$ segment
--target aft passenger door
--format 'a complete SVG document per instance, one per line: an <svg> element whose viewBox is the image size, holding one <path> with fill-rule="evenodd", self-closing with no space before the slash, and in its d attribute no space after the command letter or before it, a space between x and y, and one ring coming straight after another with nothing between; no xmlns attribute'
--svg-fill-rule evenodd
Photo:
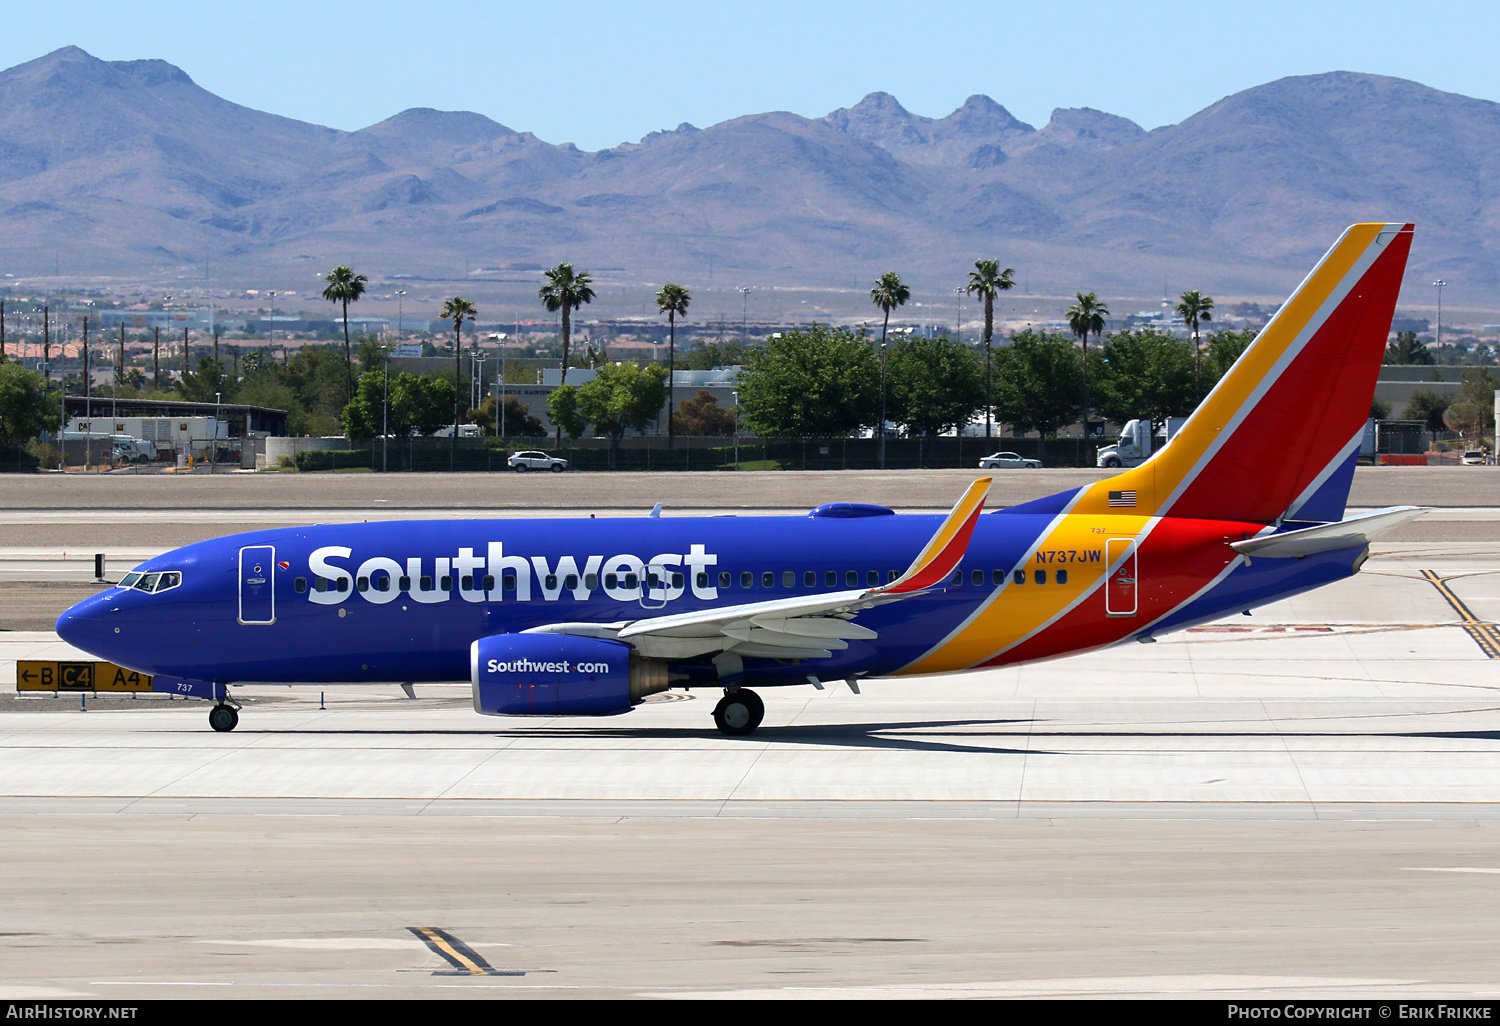
<svg viewBox="0 0 1500 1026"><path fill-rule="evenodd" d="M274 595L275 552L273 545L247 546L240 549L239 560L239 623L247 625L268 625L275 622Z"/></svg>
<svg viewBox="0 0 1500 1026"><path fill-rule="evenodd" d="M1107 616L1132 617L1137 616L1138 606L1137 564L1135 539L1125 538L1109 538L1106 542L1106 566L1110 568L1105 590Z"/></svg>

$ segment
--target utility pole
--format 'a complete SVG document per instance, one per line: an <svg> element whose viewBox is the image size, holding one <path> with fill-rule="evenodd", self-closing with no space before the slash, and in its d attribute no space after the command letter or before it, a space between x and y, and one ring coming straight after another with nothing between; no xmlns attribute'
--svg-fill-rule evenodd
<svg viewBox="0 0 1500 1026"><path fill-rule="evenodd" d="M160 327L156 325L153 329L153 387L158 390L160 389L160 372L159 361L160 339Z"/></svg>

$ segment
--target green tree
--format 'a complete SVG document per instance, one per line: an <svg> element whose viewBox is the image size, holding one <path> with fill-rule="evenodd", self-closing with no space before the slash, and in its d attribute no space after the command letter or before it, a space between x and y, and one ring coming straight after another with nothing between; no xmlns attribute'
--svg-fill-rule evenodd
<svg viewBox="0 0 1500 1026"><path fill-rule="evenodd" d="M452 320L455 332L454 341L455 372L453 402L453 424L454 430L450 450L450 470L456 448L460 419L459 397L462 390L461 359L461 330L463 321L467 318L472 322L477 316L477 310L471 302L462 297L453 297L445 302L439 318Z"/></svg>
<svg viewBox="0 0 1500 1026"><path fill-rule="evenodd" d="M1026 329L1013 337L1010 346L1001 348L996 355L999 369L995 398L995 415L998 420L1011 423L1021 430L1037 430L1043 440L1080 415L1083 403L1083 361L1078 348L1063 335Z"/></svg>
<svg viewBox="0 0 1500 1026"><path fill-rule="evenodd" d="M682 401L673 415L679 433L689 436L727 436L734 433L734 416L732 412L719 406L717 397L706 389L699 389L693 399Z"/></svg>
<svg viewBox="0 0 1500 1026"><path fill-rule="evenodd" d="M684 369L707 370L723 367L743 365L751 348L746 343L737 338L726 339L720 338L701 342L687 354L683 362Z"/></svg>
<svg viewBox="0 0 1500 1026"><path fill-rule="evenodd" d="M903 425L909 437L920 433L935 439L943 430L960 428L968 424L985 404L984 378L978 358L969 347L944 337L939 339L907 338L898 340L892 348L887 369L887 387L890 403L889 419Z"/></svg>
<svg viewBox="0 0 1500 1026"><path fill-rule="evenodd" d="M975 262L976 271L970 272L965 291L982 297L984 301L984 326L983 337L985 353L984 379L986 430L986 438L991 437L992 380L991 371L992 360L993 310L996 293L1014 288L1013 268L999 269L998 261L981 259Z"/></svg>
<svg viewBox="0 0 1500 1026"><path fill-rule="evenodd" d="M492 395L486 398L478 409L469 410L468 421L480 425L486 435L494 435L502 429L507 437L520 437L543 438L547 433L540 419L531 414L525 404L513 395L507 395L502 406L497 407L498 397Z"/></svg>
<svg viewBox="0 0 1500 1026"><path fill-rule="evenodd" d="M216 395L221 395L224 402L233 401L235 390L235 384L224 372L222 364L208 356L200 357L197 370L184 374L179 383L179 391L184 399L189 401L209 403L215 402Z"/></svg>
<svg viewBox="0 0 1500 1026"><path fill-rule="evenodd" d="M1135 418L1150 418L1155 426L1163 423L1167 417L1186 415L1192 411L1196 400L1195 366L1194 351L1188 344L1162 332L1146 329L1117 332L1097 350L1094 364L1096 408L1109 420L1119 424Z"/></svg>
<svg viewBox="0 0 1500 1026"><path fill-rule="evenodd" d="M1419 340L1416 331L1403 331L1397 333L1395 339L1389 342L1384 354L1383 363L1389 365L1431 365L1435 363L1434 357L1427 345Z"/></svg>
<svg viewBox="0 0 1500 1026"><path fill-rule="evenodd" d="M1383 398L1377 395L1372 395L1369 417L1378 420L1385 420L1389 419L1392 411L1392 406L1390 402Z"/></svg>
<svg viewBox="0 0 1500 1026"><path fill-rule="evenodd" d="M840 436L878 422L880 371L874 354L866 340L845 329L814 325L810 328L785 331L749 353L740 375L739 399L746 423L759 434L769 437Z"/></svg>
<svg viewBox="0 0 1500 1026"><path fill-rule="evenodd" d="M1194 361L1194 385L1196 394L1201 398L1201 356L1199 332L1200 322L1212 321L1213 297L1203 296L1200 290L1191 290L1181 294L1180 300L1175 309L1177 314L1191 330L1193 339Z"/></svg>
<svg viewBox="0 0 1500 1026"><path fill-rule="evenodd" d="M365 293L368 280L366 276L357 274L347 265L339 265L325 277L326 286L322 293L324 300L342 304L344 339L346 390L345 400L353 397L352 357L348 319L349 303L358 301Z"/></svg>
<svg viewBox="0 0 1500 1026"><path fill-rule="evenodd" d="M35 437L42 431L56 428L61 416L61 396L51 394L41 374L23 368L19 362L9 359L0 359L0 444L10 447Z"/></svg>
<svg viewBox="0 0 1500 1026"><path fill-rule="evenodd" d="M1208 337L1205 357L1207 366L1202 387L1209 392L1218 383L1256 338L1258 333L1255 329L1236 330L1224 330L1212 333Z"/></svg>
<svg viewBox="0 0 1500 1026"><path fill-rule="evenodd" d="M890 312L910 300L910 289L901 280L897 272L884 272L870 290L871 301L883 311L883 319L881 344L885 346Z"/></svg>
<svg viewBox="0 0 1500 1026"><path fill-rule="evenodd" d="M548 414L557 429L559 440L561 432L567 432L570 438L578 438L587 430L588 422L580 411L578 391L574 386L561 385L548 396Z"/></svg>
<svg viewBox="0 0 1500 1026"><path fill-rule="evenodd" d="M642 367L635 363L606 364L598 369L594 378L578 389L580 415L593 425L594 433L610 438L612 451L617 449L627 430L643 432L657 420L666 401L666 369L657 364Z"/></svg>
<svg viewBox="0 0 1500 1026"><path fill-rule="evenodd" d="M575 271L571 263L561 263L555 267L544 272L548 283L540 287L538 295L545 309L552 313L561 312L562 342L562 369L560 385L566 385L566 380L571 339L571 313L594 300L595 293L591 286L591 277L588 271Z"/></svg>
<svg viewBox="0 0 1500 1026"><path fill-rule="evenodd" d="M1099 301L1095 292L1086 293L1078 292L1074 294L1077 302L1066 310L1070 331L1082 341L1083 359L1083 388L1081 413L1085 437L1087 437L1087 423L1089 406L1088 361L1087 341L1090 334L1101 336L1105 326L1105 319L1109 313L1107 306Z"/></svg>
<svg viewBox="0 0 1500 1026"><path fill-rule="evenodd" d="M669 319L668 403L669 409L675 407L675 320L677 316L686 314L691 301L690 291L680 285L668 283L656 294L655 299L659 312L667 315ZM676 417L672 415L669 419L669 449L674 447Z"/></svg>
<svg viewBox="0 0 1500 1026"><path fill-rule="evenodd" d="M390 435L399 439L409 439L415 433L430 434L446 425L454 394L453 386L444 379L430 375L417 375L401 372L390 379L389 403L383 407L385 396L385 374L381 371L370 370L361 375L356 396L343 410L342 417L347 436L357 444L379 436L384 422Z"/></svg>
<svg viewBox="0 0 1500 1026"><path fill-rule="evenodd" d="M1485 428L1493 425L1494 413L1494 393L1500 386L1500 380L1484 368L1472 368L1463 372L1463 386L1460 394L1443 415L1444 422L1448 428L1473 440L1482 434Z"/></svg>
<svg viewBox="0 0 1500 1026"><path fill-rule="evenodd" d="M1445 429L1444 416L1452 402L1452 398L1439 392L1428 390L1419 390L1414 392L1402 414L1402 420L1422 421L1428 430L1440 431Z"/></svg>

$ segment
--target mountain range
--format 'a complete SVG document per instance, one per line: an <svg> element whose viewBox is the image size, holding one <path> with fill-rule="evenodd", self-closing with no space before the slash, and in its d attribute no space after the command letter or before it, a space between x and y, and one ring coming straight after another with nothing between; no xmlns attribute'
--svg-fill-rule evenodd
<svg viewBox="0 0 1500 1026"><path fill-rule="evenodd" d="M1347 224L1360 220L1412 220L1419 226L1407 285L1426 285L1439 274L1474 302L1500 306L1500 104L1446 93L1407 80L1348 72L1285 78L1229 96L1177 124L1150 130L1094 109L1058 109L1041 129L1019 121L989 96L973 96L945 118L916 116L883 92L817 119L781 112L748 115L702 129L686 124L598 153L550 143L475 113L411 109L356 132L334 130L251 109L218 97L164 60L104 61L70 46L0 73L0 270L23 277L52 274L142 276L208 263L218 281L350 263L374 275L463 276L459 269L523 273L567 259L625 282L762 283L788 287L862 287L886 269L934 282L960 281L979 255L1016 267L1034 293L1066 294L1076 289L1139 295L1195 287L1237 296L1283 295Z"/></svg>

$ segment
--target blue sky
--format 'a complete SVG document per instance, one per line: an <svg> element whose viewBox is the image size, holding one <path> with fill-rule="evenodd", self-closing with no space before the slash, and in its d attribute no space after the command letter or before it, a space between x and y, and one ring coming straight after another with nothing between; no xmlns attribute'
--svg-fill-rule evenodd
<svg viewBox="0 0 1500 1026"><path fill-rule="evenodd" d="M1054 107L1089 106L1130 118L1148 128L1176 122L1230 93L1287 75L1349 70L1397 76L1465 95L1500 101L1493 51L1500 28L1500 6L1493 3L1287 2L1226 3L954 2L927 5L869 0L864 2L654 3L367 2L360 4L145 2L129 5L54 0L50 4L9 5L0 42L0 67L9 67L71 43L107 60L162 58L183 68L203 87L246 106L343 129L357 129L413 106L473 110L549 141L599 149L686 121L701 127L743 114L779 109L817 117L879 89L894 94L913 113L941 117L976 92L990 95L1022 119L1040 127Z"/></svg>

